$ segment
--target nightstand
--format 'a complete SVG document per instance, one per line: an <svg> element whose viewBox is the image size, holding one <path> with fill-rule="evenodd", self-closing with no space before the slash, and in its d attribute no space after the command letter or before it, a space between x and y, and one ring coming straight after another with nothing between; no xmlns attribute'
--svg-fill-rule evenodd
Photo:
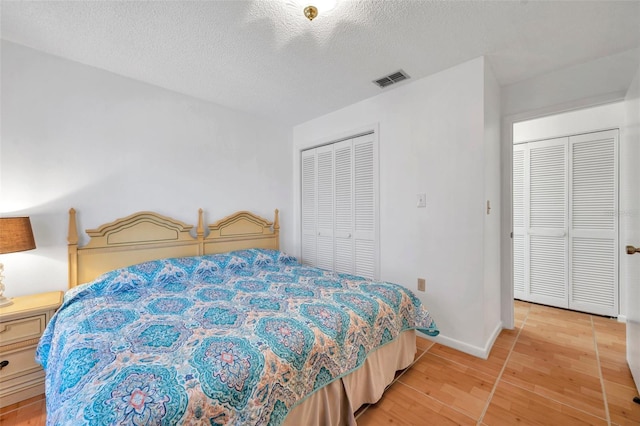
<svg viewBox="0 0 640 426"><path fill-rule="evenodd" d="M44 372L42 368L35 360L35 353L38 342L47 324L56 310L62 303L63 291L51 292L12 298L14 304L0 308L0 366L0 408L23 400L44 393Z"/></svg>

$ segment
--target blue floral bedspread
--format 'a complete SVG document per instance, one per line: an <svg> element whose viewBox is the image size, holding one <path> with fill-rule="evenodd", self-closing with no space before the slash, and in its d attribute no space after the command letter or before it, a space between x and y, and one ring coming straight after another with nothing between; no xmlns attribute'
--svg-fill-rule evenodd
<svg viewBox="0 0 640 426"><path fill-rule="evenodd" d="M301 266L295 258L278 251L253 249L217 255L157 260L109 272L90 283L67 292L63 305L49 323L37 349L37 358L46 370L47 425L105 424L164 425L187 424L281 424L290 409L319 388L359 367L370 352L396 338L402 330L417 329L431 335L438 335L435 324L419 300L402 286Z"/></svg>

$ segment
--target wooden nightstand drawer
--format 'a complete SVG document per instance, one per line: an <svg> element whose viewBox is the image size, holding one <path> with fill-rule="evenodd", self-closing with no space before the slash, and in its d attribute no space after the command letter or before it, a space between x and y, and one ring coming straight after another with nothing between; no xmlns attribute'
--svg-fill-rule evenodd
<svg viewBox="0 0 640 426"><path fill-rule="evenodd" d="M34 316L1 323L0 326L0 347L5 346L10 344L40 337L43 332L46 325L46 317L44 313L43 315Z"/></svg>
<svg viewBox="0 0 640 426"><path fill-rule="evenodd" d="M35 360L36 345L1 353L0 356L0 362L5 361L10 362L0 370L0 388L2 388L2 383L29 373L38 371L42 369L40 365Z"/></svg>
<svg viewBox="0 0 640 426"><path fill-rule="evenodd" d="M44 372L42 368L35 360L35 354L38 342L48 322L62 302L63 293L59 291L15 297L12 304L0 307L0 362L8 361L7 365L0 370L0 409L44 392Z"/></svg>

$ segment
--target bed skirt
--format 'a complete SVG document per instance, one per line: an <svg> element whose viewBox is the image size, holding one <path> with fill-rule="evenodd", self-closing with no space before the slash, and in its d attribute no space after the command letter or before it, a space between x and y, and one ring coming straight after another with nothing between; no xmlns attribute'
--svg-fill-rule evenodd
<svg viewBox="0 0 640 426"><path fill-rule="evenodd" d="M361 367L340 379L336 380L320 389L290 411L284 422L284 426L315 425L356 425L354 412L364 404L377 402L382 396L385 389L394 379L396 371L406 368L413 362L416 351L416 338L414 330L409 330L400 334L397 339L379 348L370 354Z"/></svg>

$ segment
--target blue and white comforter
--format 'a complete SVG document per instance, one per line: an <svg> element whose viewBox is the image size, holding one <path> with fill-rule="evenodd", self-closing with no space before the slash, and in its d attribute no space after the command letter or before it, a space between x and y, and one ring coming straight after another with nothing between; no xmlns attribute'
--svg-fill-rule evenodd
<svg viewBox="0 0 640 426"><path fill-rule="evenodd" d="M321 387L361 366L369 352L395 339L404 330L417 329L435 336L438 332L432 319L416 297L402 286L301 266L294 257L275 251L254 249L217 255L169 259L148 262L110 272L90 283L69 291L62 306L49 324L39 344L36 357L46 370L47 420L48 425L106 424L164 425L187 424L280 424L291 408Z"/></svg>

